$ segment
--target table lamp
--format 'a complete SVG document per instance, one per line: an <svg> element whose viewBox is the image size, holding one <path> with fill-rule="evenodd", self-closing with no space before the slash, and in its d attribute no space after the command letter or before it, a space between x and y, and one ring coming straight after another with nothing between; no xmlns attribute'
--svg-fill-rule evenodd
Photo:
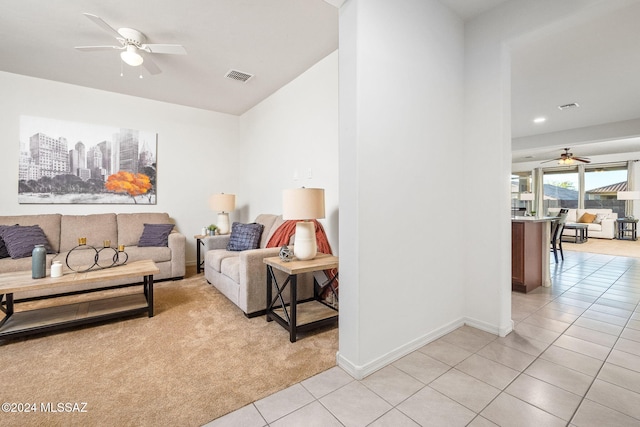
<svg viewBox="0 0 640 427"><path fill-rule="evenodd" d="M633 200L640 200L640 191L617 191L617 199L620 200L630 201L625 204L625 217L629 219L634 219L633 212Z"/></svg>
<svg viewBox="0 0 640 427"><path fill-rule="evenodd" d="M324 188L301 188L283 190L283 220L301 220L296 223L296 228L294 242L294 255L299 260L309 260L314 258L317 253L317 245L315 229L315 223L309 220L316 219L325 218Z"/></svg>
<svg viewBox="0 0 640 427"><path fill-rule="evenodd" d="M217 225L219 234L223 235L230 233L229 212L235 210L235 195L222 193L220 194L215 194L210 197L210 206L212 210L218 212Z"/></svg>

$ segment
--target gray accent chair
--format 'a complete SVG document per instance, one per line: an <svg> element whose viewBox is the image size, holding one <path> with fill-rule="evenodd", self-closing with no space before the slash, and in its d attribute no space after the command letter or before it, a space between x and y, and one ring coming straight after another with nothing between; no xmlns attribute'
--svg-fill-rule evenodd
<svg viewBox="0 0 640 427"><path fill-rule="evenodd" d="M278 256L281 247L266 248L267 243L273 234L283 222L282 215L266 214L260 214L254 222L262 224L264 228L261 236L259 248L245 251L230 251L226 250L230 235L222 235L208 236L203 239L205 253L204 258L204 274L208 282L242 310L247 317L252 317L264 314L266 309L266 265L263 261L264 258ZM310 299L313 295L313 276L309 274L303 274L298 277L298 300ZM280 286L286 279L286 274L276 271L276 278ZM289 293L287 288L284 293L285 302L289 302Z"/></svg>

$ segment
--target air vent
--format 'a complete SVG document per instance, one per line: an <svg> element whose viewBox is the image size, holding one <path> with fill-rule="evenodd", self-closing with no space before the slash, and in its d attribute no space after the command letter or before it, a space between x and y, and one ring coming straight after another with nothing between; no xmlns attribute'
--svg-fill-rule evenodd
<svg viewBox="0 0 640 427"><path fill-rule="evenodd" d="M229 70L225 76L227 78L238 81L245 82L252 78L253 76L254 75L250 74L236 70Z"/></svg>
<svg viewBox="0 0 640 427"><path fill-rule="evenodd" d="M559 109L562 110L576 108L580 107L579 106L579 104L575 103L568 103L570 104L566 104L558 106Z"/></svg>

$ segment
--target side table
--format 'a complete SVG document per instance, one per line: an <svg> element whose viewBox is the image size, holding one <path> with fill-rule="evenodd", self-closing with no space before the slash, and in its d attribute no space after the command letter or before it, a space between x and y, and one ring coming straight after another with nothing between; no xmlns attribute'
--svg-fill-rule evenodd
<svg viewBox="0 0 640 427"><path fill-rule="evenodd" d="M205 246L204 245L203 239L208 236L199 234L197 235L193 235L196 240L196 258L197 274L200 274L203 270L204 264L204 260L201 259L201 246Z"/></svg>
<svg viewBox="0 0 640 427"><path fill-rule="evenodd" d="M639 220L634 218L617 218L616 221L617 228L616 238L619 240L637 240L637 225Z"/></svg>
<svg viewBox="0 0 640 427"><path fill-rule="evenodd" d="M297 275L303 273L334 269L338 268L338 257L319 253L314 259L305 261L296 260L284 263L279 257L270 257L263 260L267 269L267 301L266 318L268 322L274 320L290 332L290 342L296 342L298 331L303 332L321 326L329 324L338 320L338 310L319 300L318 285L329 286L337 279L337 274L327 282L323 284L318 284L314 277L314 299L302 302L297 301ZM288 275L286 279L282 284L278 284L273 269L281 270ZM285 303L282 294L288 285L290 286L290 304ZM277 292L273 295L274 286Z"/></svg>

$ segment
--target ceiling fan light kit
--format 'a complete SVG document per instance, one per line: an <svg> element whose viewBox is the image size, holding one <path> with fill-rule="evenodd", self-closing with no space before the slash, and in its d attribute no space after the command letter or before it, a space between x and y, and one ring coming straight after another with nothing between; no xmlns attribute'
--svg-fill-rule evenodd
<svg viewBox="0 0 640 427"><path fill-rule="evenodd" d="M121 59L127 64L131 66L138 66L142 64L144 60L142 56L137 53L135 46L128 45L126 50L120 53Z"/></svg>

